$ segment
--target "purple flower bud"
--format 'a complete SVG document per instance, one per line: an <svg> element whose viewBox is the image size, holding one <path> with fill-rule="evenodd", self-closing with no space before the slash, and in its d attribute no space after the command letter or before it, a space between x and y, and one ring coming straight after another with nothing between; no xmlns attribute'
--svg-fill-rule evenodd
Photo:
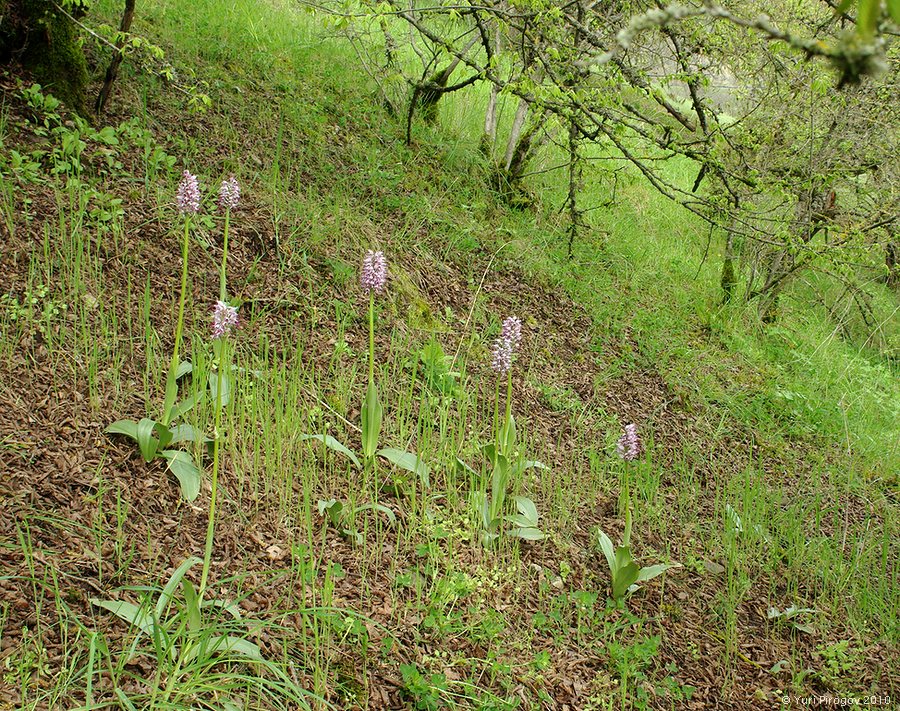
<svg viewBox="0 0 900 711"><path fill-rule="evenodd" d="M234 176L231 176L221 183L219 194L219 205L222 210L234 209L238 206L240 198L240 185Z"/></svg>
<svg viewBox="0 0 900 711"><path fill-rule="evenodd" d="M213 309L212 330L212 338L217 339L229 334L231 330L238 325L238 313L236 308L231 306L223 301L218 301Z"/></svg>
<svg viewBox="0 0 900 711"><path fill-rule="evenodd" d="M385 287L387 280L387 264L386 259L382 251L375 251L369 250L364 258L360 274L360 281L361 287L366 294L370 294L371 292L380 293Z"/></svg>
<svg viewBox="0 0 900 711"><path fill-rule="evenodd" d="M510 316L502 323L501 337L509 341L513 351L516 349L521 339L521 332L522 324L519 318L515 316Z"/></svg>
<svg viewBox="0 0 900 711"><path fill-rule="evenodd" d="M512 365L513 351L512 343L507 338L499 337L494 344L492 354L492 361L491 366L494 371L501 375L508 373Z"/></svg>
<svg viewBox="0 0 900 711"><path fill-rule="evenodd" d="M629 424L625 426L623 435L619 439L616 445L618 456L625 461L633 461L639 457L642 447L641 441L637 433L637 429L635 424Z"/></svg>
<svg viewBox="0 0 900 711"><path fill-rule="evenodd" d="M199 212L200 206L200 194L197 177L185 170L177 191L176 202L179 211L183 214L195 214Z"/></svg>

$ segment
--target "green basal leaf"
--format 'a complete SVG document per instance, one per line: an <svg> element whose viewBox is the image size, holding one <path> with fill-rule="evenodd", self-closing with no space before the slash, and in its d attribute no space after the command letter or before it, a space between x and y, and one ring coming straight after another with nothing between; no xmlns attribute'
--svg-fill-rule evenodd
<svg viewBox="0 0 900 711"><path fill-rule="evenodd" d="M193 369L192 363L185 361L180 362L175 370L174 377L176 381L182 377L186 375L191 373Z"/></svg>
<svg viewBox="0 0 900 711"><path fill-rule="evenodd" d="M598 533L598 544L607 561L611 576L615 576L616 566L615 548L610 538L601 530Z"/></svg>
<svg viewBox="0 0 900 711"><path fill-rule="evenodd" d="M226 407L230 402L234 386L234 378L233 374L229 372L224 372L222 379L222 384L221 407ZM217 373L211 372L208 377L208 384L210 392L211 402L215 403L219 402L218 397L218 390L219 378Z"/></svg>
<svg viewBox="0 0 900 711"><path fill-rule="evenodd" d="M343 505L341 502L334 499L330 499L328 500L318 500L318 510L320 515L326 515L331 524L339 528L342 517Z"/></svg>
<svg viewBox="0 0 900 711"><path fill-rule="evenodd" d="M392 448L383 448L376 453L386 459L396 466L412 473L419 477L426 489L430 487L429 468L425 462L416 455L412 453Z"/></svg>
<svg viewBox="0 0 900 711"><path fill-rule="evenodd" d="M218 655L236 655L256 661L264 661L259 647L245 639L239 637L223 635L215 635L204 640L186 652L184 656L185 664L202 654L204 659Z"/></svg>
<svg viewBox="0 0 900 711"><path fill-rule="evenodd" d="M483 546L488 547L494 543L499 538L499 534L488 531L483 531L480 536L481 542Z"/></svg>
<svg viewBox="0 0 900 711"><path fill-rule="evenodd" d="M156 619L162 619L167 611L168 606L172 599L175 591L179 586L188 570L194 566L203 562L199 557L191 556L181 563L172 574L161 592L156 604L155 613Z"/></svg>
<svg viewBox="0 0 900 711"><path fill-rule="evenodd" d="M371 509L385 514L392 525L396 525L396 517L393 511L385 505L368 503L359 506L354 509L355 513Z"/></svg>
<svg viewBox="0 0 900 711"><path fill-rule="evenodd" d="M154 427L154 433L158 436L157 450L161 450L165 449L169 446L173 439L174 434L169 428L157 422Z"/></svg>
<svg viewBox="0 0 900 711"><path fill-rule="evenodd" d="M142 455L145 461L149 462L153 460L157 453L159 442L153 435L157 424L155 421L148 418L143 418L137 424L136 438Z"/></svg>
<svg viewBox="0 0 900 711"><path fill-rule="evenodd" d="M193 632L198 632L201 628L201 619L200 600L196 590L191 582L186 578L182 578L182 586L185 600L188 623L188 629Z"/></svg>
<svg viewBox="0 0 900 711"><path fill-rule="evenodd" d="M616 574L613 579L612 593L615 599L622 598L628 591L631 586L637 579L639 570L637 565L633 562L628 562L627 564L617 569Z"/></svg>
<svg viewBox="0 0 900 711"><path fill-rule="evenodd" d="M352 451L330 435L318 434L302 434L298 436L303 441L310 440L316 440L322 442L330 449L347 457L355 465L357 469L361 469L361 464L358 458Z"/></svg>
<svg viewBox="0 0 900 711"><path fill-rule="evenodd" d="M179 450L164 450L159 454L168 460L168 468L177 478L181 486L182 494L187 501L192 501L196 499L200 492L201 473L191 456L186 452Z"/></svg>
<svg viewBox="0 0 900 711"><path fill-rule="evenodd" d="M482 446L481 450L487 460L491 462L493 467L497 456L497 449L495 443L489 443Z"/></svg>
<svg viewBox="0 0 900 711"><path fill-rule="evenodd" d="M522 469L525 470L532 468L540 469L549 471L550 468L539 461L533 460L525 460L522 465Z"/></svg>
<svg viewBox="0 0 900 711"><path fill-rule="evenodd" d="M857 21L857 33L864 38L868 38L873 35L877 25L880 14L881 4L881 0L858 0Z"/></svg>
<svg viewBox="0 0 900 711"><path fill-rule="evenodd" d="M525 528L534 527L536 522L520 514L508 515L504 519L518 527Z"/></svg>
<svg viewBox="0 0 900 711"><path fill-rule="evenodd" d="M372 459L375 455L382 425L383 409L378 396L377 388L373 382L367 389L361 413L362 439L363 454L366 460Z"/></svg>
<svg viewBox="0 0 900 711"><path fill-rule="evenodd" d="M171 423L181 417L202 401L204 397L204 392L199 392L172 406L169 412L168 422Z"/></svg>
<svg viewBox="0 0 900 711"><path fill-rule="evenodd" d="M113 423L106 428L105 432L112 434L122 434L136 441L137 441L137 431L138 423L131 420L120 420Z"/></svg>
<svg viewBox="0 0 900 711"><path fill-rule="evenodd" d="M204 435L199 429L187 424L181 424L169 429L172 434L172 441L168 444L175 444L183 442L199 442L208 443L213 442L213 439Z"/></svg>
<svg viewBox="0 0 900 711"><path fill-rule="evenodd" d="M680 563L673 563L671 564L658 564L641 568L635 581L637 583L649 581L670 569L681 567Z"/></svg>
<svg viewBox="0 0 900 711"><path fill-rule="evenodd" d="M503 453L508 456L515 452L517 435L514 415L511 414L501 433L502 449Z"/></svg>
<svg viewBox="0 0 900 711"><path fill-rule="evenodd" d="M501 455L497 455L492 474L491 482L492 506L495 517L504 506L506 498L506 491L510 472L509 463L505 456Z"/></svg>
<svg viewBox="0 0 900 711"><path fill-rule="evenodd" d="M100 600L95 598L91 598L90 602L94 605L110 611L131 625L136 627L148 635L152 635L154 630L154 623L148 609L142 606L141 607L125 601L113 600Z"/></svg>
<svg viewBox="0 0 900 711"><path fill-rule="evenodd" d="M542 540L546 537L540 530L534 527L519 527L511 531L511 535L526 540L536 541L538 540Z"/></svg>
<svg viewBox="0 0 900 711"><path fill-rule="evenodd" d="M531 524L535 526L539 517L536 506L532 500L526 497L516 496L514 499L518 511L527 519L533 523Z"/></svg>

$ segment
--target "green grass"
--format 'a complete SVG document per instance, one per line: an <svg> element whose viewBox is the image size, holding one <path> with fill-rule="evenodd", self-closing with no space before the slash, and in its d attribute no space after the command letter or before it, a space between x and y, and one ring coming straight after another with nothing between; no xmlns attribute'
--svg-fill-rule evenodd
<svg viewBox="0 0 900 711"><path fill-rule="evenodd" d="M22 240L3 281L0 338L4 375L32 370L81 429L77 435L23 423L21 432L0 432L3 460L23 471L40 448L82 448L88 464L77 511L67 517L44 501L8 500L22 520L2 545L15 559L0 581L29 591L30 625L4 603L0 628L16 653L2 658L3 682L18 691L17 707L127 707L190 707L287 708L305 691L340 708L377 706L387 677L410 708L515 708L520 687L530 709L559 692L553 682L575 649L598 660L579 701L583 708L646 708L650 697L677 705L689 686L691 657L717 669L722 699L752 693L739 680L748 665L783 661L747 659L741 643L751 639L785 654L785 673L770 672L768 689L890 691L891 656L880 669L863 660L896 647L898 598L895 586L900 385L873 345L841 338L802 282L790 290L777 328L762 329L751 305L720 306L716 235L705 260L707 229L625 171L613 206L589 213L593 232L578 236L573 260L567 260L558 173L530 178L536 209L510 210L487 186L485 161L478 156L478 91L442 101L439 126L415 126L413 146L402 145L403 127L374 105L374 91L351 50L318 18L275 3L176 0L140 9L136 29L160 44L184 81L197 82L214 100L209 113L191 115L181 95L126 65L112 103L138 111L116 131L113 164L103 170L70 167L58 134L33 139L44 151L31 178L13 175L10 151L27 131L3 112L0 210ZM228 289L242 300L243 325L235 340L236 391L221 420L225 455L212 577L216 599L237 600L252 628L216 618L200 633L265 638L266 668L211 656L189 661L85 601L85 595L154 601L177 563L201 553L209 486L191 506L178 502L176 483L161 468L127 458L127 444L100 431L116 417L154 415L162 401L177 301L178 223L170 200L183 166L200 173L210 208L219 177L234 171L243 184L246 209L231 221L237 238ZM486 366L501 317L494 278L565 293L587 315L588 333L539 312L523 312L527 348L517 362L517 424L527 457L552 462L551 470L527 469L510 491L535 498L549 540L526 545L502 536L496 549L482 548L471 494L483 484L478 446L491 439L495 385ZM367 379L367 316L356 285L357 264L370 245L386 248L391 264L391 291L376 307L376 377L386 412L381 443L416 452L431 465L431 488L410 476L395 493L382 485L401 472L382 463L355 469L346 457L298 435L325 431L359 453L359 409ZM219 223L202 219L194 230L185 345L194 369L182 396L205 390L214 355L206 338L208 306L218 294ZM621 538L620 489L627 475L634 509L634 551L641 564L678 560L686 567L648 585L621 609L611 602L592 530L599 522L615 541ZM628 471L612 455L626 413L566 381L590 367L594 388L658 388L668 403L639 423L649 451ZM813 638L757 618L764 605L816 607ZM450 397L426 377L420 352L432 340L442 346L459 387ZM587 174L585 206L608 199L609 184L593 168ZM179 597L169 642L185 649L188 601ZM319 513L319 500L339 499L351 513L338 528ZM185 421L204 432L213 431L214 407L208 398ZM0 396L11 412L28 413L27 396L4 384ZM506 300L509 311L545 306L546 296ZM586 339L577 354L553 350L564 334ZM676 450L664 437L672 413L680 416ZM709 606L678 595L696 587L709 594ZM550 147L539 156L536 168L561 162ZM94 567L66 555L75 540ZM675 163L672 176L689 182L692 167ZM119 5L101 1L98 9L112 21ZM106 144L86 134L88 156ZM722 564L721 577L705 572L708 561ZM398 522L369 507L388 505Z"/></svg>

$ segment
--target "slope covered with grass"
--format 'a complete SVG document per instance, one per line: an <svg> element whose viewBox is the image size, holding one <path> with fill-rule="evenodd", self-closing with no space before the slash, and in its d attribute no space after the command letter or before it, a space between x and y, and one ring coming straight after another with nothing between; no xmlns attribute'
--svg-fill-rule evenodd
<svg viewBox="0 0 900 711"><path fill-rule="evenodd" d="M533 176L534 208L511 210L491 188L487 167L477 151L476 92L442 106L438 125L415 128L413 145L404 146L405 126L384 112L354 53L316 16L297 12L287 4L175 0L140 9L135 29L163 47L181 86L198 86L213 99L207 112L193 113L182 91L126 65L103 126L80 123L13 72L2 77L0 269L0 514L0 703L12 708L479 708L777 708L783 695L897 696L897 488L900 386L885 360L839 337L798 285L778 327L762 330L747 308L719 306L716 246L705 258L707 232L627 173L569 260L554 173ZM181 446L203 465L201 494L189 504L162 459L145 462L131 440L103 432L115 419L159 418L177 319L183 221L173 202L183 169L199 175L204 205L191 227L184 353L193 371L181 380L180 399L205 397L182 421L220 442L218 508L207 601L201 626L188 616L190 587L178 586L151 624L129 625L115 611L152 600L189 556L204 556L212 462L203 443ZM522 337L510 380L518 439L509 460L544 465L515 468L507 493L534 501L543 540L521 540L507 521L487 547L478 498L491 491L496 398L507 390L491 368L493 342L511 313L523 319ZM305 434L330 435L359 455L361 410L369 370L369 303L359 289L358 267L369 248L386 252L391 278L374 305L374 375L385 411L380 446L418 453L428 479L380 457L361 464ZM230 340L234 386L219 419L211 392L219 351L209 338L209 312L219 295L224 224L215 202L220 180L233 172L243 186L240 206L230 216L227 282L242 323ZM680 563L616 603L598 531L620 543L630 502L632 552L639 564ZM636 423L645 446L637 462L617 458L616 442L627 423ZM597 205L608 197L609 184L588 181ZM113 23L119 5L102 1L98 8ZM185 577L198 587L201 568L192 566ZM539 160L554 165L552 147Z"/></svg>

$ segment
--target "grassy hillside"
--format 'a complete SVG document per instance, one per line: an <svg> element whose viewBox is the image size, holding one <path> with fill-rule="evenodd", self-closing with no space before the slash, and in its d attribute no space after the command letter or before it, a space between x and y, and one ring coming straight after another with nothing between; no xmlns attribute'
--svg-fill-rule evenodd
<svg viewBox="0 0 900 711"><path fill-rule="evenodd" d="M897 485L900 468L900 387L896 371L876 349L841 336L802 281L788 294L778 327L761 328L751 307L719 305L720 247L699 224L623 170L612 205L589 212L591 225L568 260L558 173L533 175L534 208L514 211L490 187L488 166L476 149L483 96L475 90L442 103L437 125L415 125L412 146L404 146L405 126L385 112L354 51L325 20L281 1L170 0L138 8L135 31L162 47L177 77L171 84L126 62L103 125L81 123L15 71L4 74L0 134L0 515L0 708L384 708L561 709L780 708L783 698L817 695L898 697ZM131 439L104 431L115 420L161 417L178 316L184 219L175 208L175 192L184 169L199 175L203 203L189 227L189 264L180 401L198 400L179 422L219 442L176 445L203 467L201 494L188 503L163 458L146 462ZM412 471L381 456L368 463L303 435L329 435L362 459L361 410L369 373L369 302L359 287L359 265L369 248L386 252L390 278L374 304L374 376L385 411L379 446L416 453L428 471ZM511 313L523 319L523 334L509 383L517 434L506 487L491 488L497 457L481 447L496 440L508 386L491 369L493 342ZM226 286L241 322L225 347L209 338L210 309L219 297L225 223L215 201L220 181L233 173L242 185L241 204L230 216ZM680 564L616 602L599 531L620 544L631 519L631 551L639 565ZM514 495L534 501L542 540L516 538L517 522L484 530L479 497L509 494L504 514L515 516ZM214 469L218 501L208 587L191 555L203 559ZM645 446L637 462L618 459L615 445L627 423L635 423ZM896 296L884 292L883 343L897 343ZM589 171L586 205L610 200L611 184ZM209 110L192 110L191 88L211 96ZM102 1L96 10L114 25L120 4ZM90 47L98 79L109 56ZM538 159L547 168L560 162L550 147ZM673 164L673 175L694 176L689 165ZM205 606L189 612L200 588Z"/></svg>

